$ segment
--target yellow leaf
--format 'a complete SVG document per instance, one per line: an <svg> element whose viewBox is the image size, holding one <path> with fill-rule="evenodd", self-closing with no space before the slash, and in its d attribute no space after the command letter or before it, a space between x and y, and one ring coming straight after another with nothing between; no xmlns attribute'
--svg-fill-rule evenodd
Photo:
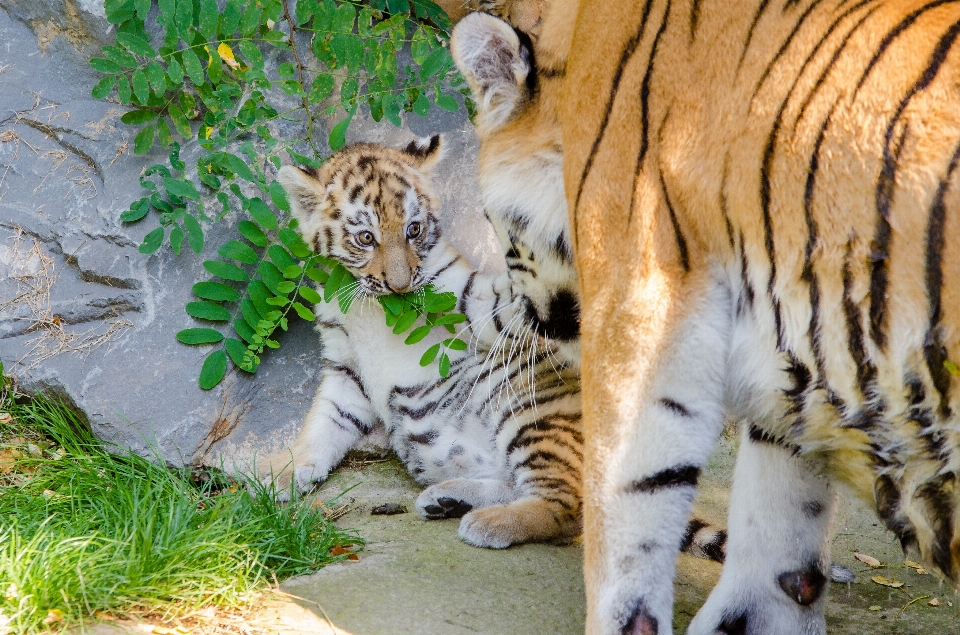
<svg viewBox="0 0 960 635"><path fill-rule="evenodd" d="M204 132L204 138L209 140L211 136L213 131L212 127L206 126L203 128Z"/></svg>
<svg viewBox="0 0 960 635"><path fill-rule="evenodd" d="M218 46L217 51L222 60L231 68L235 70L239 69L242 66L237 61L231 47L224 42Z"/></svg>
<svg viewBox="0 0 960 635"><path fill-rule="evenodd" d="M855 558L861 562L872 568L883 567L882 563L878 560L868 555L858 552L854 552Z"/></svg>
<svg viewBox="0 0 960 635"><path fill-rule="evenodd" d="M878 611L882 610L882 607L878 605L873 605L869 607L868 610L873 611Z"/></svg>
<svg viewBox="0 0 960 635"><path fill-rule="evenodd" d="M931 598L933 599L929 600L927 604L932 607L936 607L941 606L941 601L937 598Z"/></svg>
<svg viewBox="0 0 960 635"><path fill-rule="evenodd" d="M879 576L879 575L871 578L872 581L880 585L892 588L900 588L904 586L904 583L894 579L890 579L884 576Z"/></svg>
<svg viewBox="0 0 960 635"><path fill-rule="evenodd" d="M955 363L949 360L944 360L943 365L951 374L956 375L960 375L960 367Z"/></svg>
<svg viewBox="0 0 960 635"><path fill-rule="evenodd" d="M50 609L46 617L44 618L43 623L47 625L62 621L64 617L63 611L59 609Z"/></svg>

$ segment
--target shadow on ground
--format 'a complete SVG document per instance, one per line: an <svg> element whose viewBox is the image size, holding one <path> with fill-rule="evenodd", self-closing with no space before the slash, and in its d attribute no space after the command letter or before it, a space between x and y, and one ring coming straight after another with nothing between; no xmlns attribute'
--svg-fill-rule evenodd
<svg viewBox="0 0 960 635"><path fill-rule="evenodd" d="M337 522L342 526L356 528L367 542L359 561L336 564L315 574L287 581L280 588L299 598L300 605L350 635L526 635L537 634L576 635L582 633L584 614L584 590L581 575L582 552L580 546L526 545L502 551L482 550L465 545L456 536L458 520L423 522L416 517L413 504L419 489L397 461L388 460L364 464L347 462L316 494L323 501L351 487L342 500L352 500L350 511ZM960 633L960 601L948 586L941 586L933 575L920 575L905 565L898 543L865 508L845 499L840 504L833 559L857 573L857 581L849 586L833 585L828 608L829 633L848 635L934 635ZM720 565L681 554L676 587L675 632L682 633L720 575ZM735 442L725 439L705 472L698 499L698 515L711 522L724 524ZM372 507L393 502L407 507L408 513L390 516L371 516ZM854 558L854 551L869 555L891 566L873 570ZM881 586L870 579L878 574L906 583L899 590ZM927 605L935 597L941 606Z"/></svg>

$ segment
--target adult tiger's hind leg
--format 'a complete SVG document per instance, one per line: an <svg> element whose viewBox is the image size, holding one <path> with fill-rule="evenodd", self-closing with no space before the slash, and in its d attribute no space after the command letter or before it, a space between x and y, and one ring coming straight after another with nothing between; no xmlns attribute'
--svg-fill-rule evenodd
<svg viewBox="0 0 960 635"><path fill-rule="evenodd" d="M730 297L728 287L706 275L697 280L690 277L681 296L663 311L671 314L670 328L648 335L641 331L628 331L614 320L634 320L613 312L608 329L617 334L637 335L622 344L619 351L609 351L607 358L584 354L584 363L610 362L613 352L623 352L609 368L584 374L584 394L593 393L585 413L586 460L584 502L585 574L588 598L588 635L669 635L672 631L673 605L673 579L677 556L686 539L689 517L701 468L708 458L721 427L730 337Z"/></svg>
<svg viewBox="0 0 960 635"><path fill-rule="evenodd" d="M783 445L763 434L754 426L744 426L731 495L726 562L719 582L689 627L688 635L820 635L826 633L824 613L826 592L830 574L830 530L836 497L828 480L819 475L809 461L796 455L793 448Z"/></svg>

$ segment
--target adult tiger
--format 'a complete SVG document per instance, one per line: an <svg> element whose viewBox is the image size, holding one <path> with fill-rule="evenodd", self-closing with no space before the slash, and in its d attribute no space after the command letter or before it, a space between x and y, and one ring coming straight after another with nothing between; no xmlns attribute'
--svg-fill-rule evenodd
<svg viewBox="0 0 960 635"><path fill-rule="evenodd" d="M551 0L534 55L506 25L486 16L467 16L454 31L453 51L482 108L478 121L484 152L505 151L497 167L505 180L525 177L509 169L511 160L561 149L581 293L585 437L585 531L588 633L671 633L672 573L700 469L714 444L724 412L746 420L731 499L727 561L720 581L690 627L690 633L822 634L835 488L841 484L868 500L904 546L955 583L960 577L960 419L956 383L944 363L960 358L960 241L960 46L960 2L852 0Z"/></svg>

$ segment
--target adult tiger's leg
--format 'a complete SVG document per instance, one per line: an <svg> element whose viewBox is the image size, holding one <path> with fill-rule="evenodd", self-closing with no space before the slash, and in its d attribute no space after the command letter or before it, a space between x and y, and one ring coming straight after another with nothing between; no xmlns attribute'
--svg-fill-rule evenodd
<svg viewBox="0 0 960 635"><path fill-rule="evenodd" d="M795 454L795 449L763 434L754 426L745 426L736 466L730 507L726 561L720 581L689 627L688 635L741 634L813 635L827 633L824 614L826 593L830 574L830 530L835 504L834 492L827 478L819 475L809 461Z"/></svg>
<svg viewBox="0 0 960 635"><path fill-rule="evenodd" d="M607 368L584 373L585 417L585 472L584 511L585 570L588 598L588 635L668 635L672 633L673 579L677 555L683 545L700 470L710 454L722 424L722 408L728 353L731 315L729 289L705 273L695 280L692 273L673 301L658 313L670 329L634 335L617 324L622 318L637 324L636 316L622 316L623 308L611 314L606 327L620 333L621 350L605 349L605 357L592 350L583 358L591 363L606 362ZM606 339L602 333L585 333L585 345ZM665 296L660 289L646 296L652 299Z"/></svg>

